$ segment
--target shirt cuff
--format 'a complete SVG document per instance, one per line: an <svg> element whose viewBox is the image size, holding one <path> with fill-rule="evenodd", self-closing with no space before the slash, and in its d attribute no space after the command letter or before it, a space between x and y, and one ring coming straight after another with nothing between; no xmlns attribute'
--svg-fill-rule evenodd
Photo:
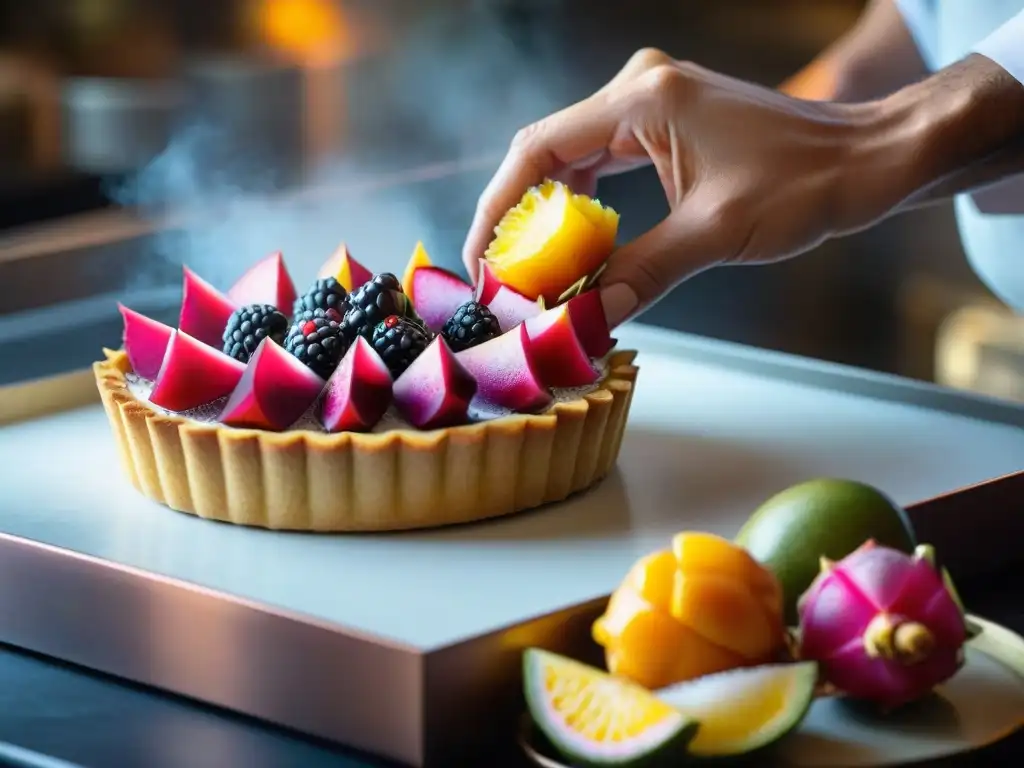
<svg viewBox="0 0 1024 768"><path fill-rule="evenodd" d="M895 4L907 29L928 69L932 70L936 69L935 43L934 37L936 29L936 15L933 0L895 0Z"/></svg>
<svg viewBox="0 0 1024 768"><path fill-rule="evenodd" d="M995 31L973 48L972 52L985 56L1000 66L1024 85L1024 12L1021 12Z"/></svg>

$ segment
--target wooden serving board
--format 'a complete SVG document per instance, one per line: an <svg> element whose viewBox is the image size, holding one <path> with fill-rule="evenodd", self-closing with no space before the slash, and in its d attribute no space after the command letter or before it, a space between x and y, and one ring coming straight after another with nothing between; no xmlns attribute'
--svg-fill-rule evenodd
<svg viewBox="0 0 1024 768"><path fill-rule="evenodd" d="M784 739L772 750L770 764L782 768L871 768L926 763L980 749L1008 737L1024 726L1024 639L1005 627L971 616L984 631L968 643L965 664L953 678L936 690L937 694L886 717L837 698L818 699L799 728ZM542 768L568 768L526 717L520 742L528 758Z"/></svg>

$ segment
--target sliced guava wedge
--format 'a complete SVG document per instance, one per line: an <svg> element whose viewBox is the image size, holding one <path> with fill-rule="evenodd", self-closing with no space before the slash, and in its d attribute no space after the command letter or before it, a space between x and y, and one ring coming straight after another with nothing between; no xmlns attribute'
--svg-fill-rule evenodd
<svg viewBox="0 0 1024 768"><path fill-rule="evenodd" d="M818 667L814 661L743 668L706 676L655 691L658 699L700 724L696 734L685 748L692 757L715 758L746 754L773 744L796 728L803 721L813 702L818 679Z"/></svg>
<svg viewBox="0 0 1024 768"><path fill-rule="evenodd" d="M697 730L697 722L658 699L649 691L631 682L560 655L538 649L527 649L524 653L524 689L529 711L536 725L560 754L574 766L600 767L625 766L639 768L675 755L685 759L685 746Z"/></svg>

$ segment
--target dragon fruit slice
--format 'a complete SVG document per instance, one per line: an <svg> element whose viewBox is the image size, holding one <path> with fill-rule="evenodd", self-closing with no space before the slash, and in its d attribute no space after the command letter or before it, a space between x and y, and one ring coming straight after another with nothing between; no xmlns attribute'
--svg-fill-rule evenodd
<svg viewBox="0 0 1024 768"><path fill-rule="evenodd" d="M799 601L800 629L800 658L818 661L825 680L850 698L875 702L888 710L924 697L936 686L953 676L963 663L963 646L969 635L964 613L946 573L936 566L932 547L920 545L912 556L869 541L838 563L822 559L822 571Z"/></svg>

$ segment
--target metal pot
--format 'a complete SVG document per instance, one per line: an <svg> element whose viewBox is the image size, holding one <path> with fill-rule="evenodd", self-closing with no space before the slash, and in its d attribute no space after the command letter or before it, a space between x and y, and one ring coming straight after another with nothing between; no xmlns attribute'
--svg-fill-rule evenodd
<svg viewBox="0 0 1024 768"><path fill-rule="evenodd" d="M63 155L66 164L81 171L103 175L125 173L139 169L160 153L170 141L175 121L184 103L184 90L175 81L110 78L72 78L65 81L61 94Z"/></svg>

